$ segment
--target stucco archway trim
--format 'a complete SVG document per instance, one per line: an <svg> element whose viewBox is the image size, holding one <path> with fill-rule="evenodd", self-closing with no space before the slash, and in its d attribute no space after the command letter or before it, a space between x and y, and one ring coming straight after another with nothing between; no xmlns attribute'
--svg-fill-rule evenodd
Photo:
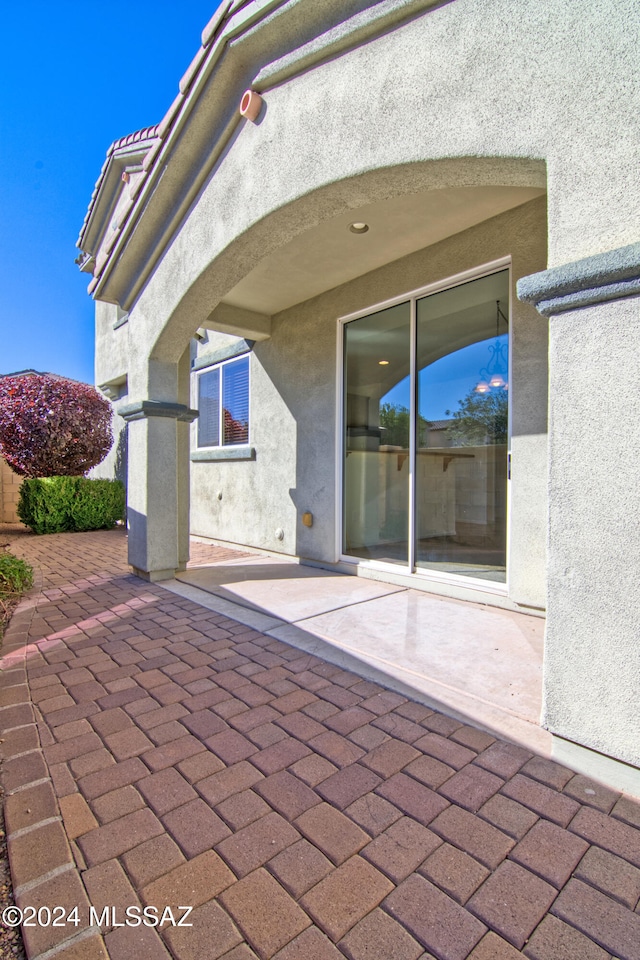
<svg viewBox="0 0 640 960"><path fill-rule="evenodd" d="M325 222L342 215L357 219L357 211L365 206L432 191L471 188L530 188L542 192L546 189L546 165L543 159L504 157L454 157L381 167L323 184L289 201L284 196L282 204L258 217L247 208L245 229L236 229L226 244L215 247L216 239L211 235L211 244L203 243L204 235L211 232L206 204L201 213L196 209L167 253L138 302L143 314L154 315L154 329L145 336L151 342L150 357L161 362L175 362L198 327L213 326L208 321L215 309L237 285L266 258ZM396 259L410 251L395 252L390 243L388 261ZM176 275L182 276L183 284L176 288ZM238 336L255 337L250 333L237 332ZM369 270L381 265L375 262Z"/></svg>

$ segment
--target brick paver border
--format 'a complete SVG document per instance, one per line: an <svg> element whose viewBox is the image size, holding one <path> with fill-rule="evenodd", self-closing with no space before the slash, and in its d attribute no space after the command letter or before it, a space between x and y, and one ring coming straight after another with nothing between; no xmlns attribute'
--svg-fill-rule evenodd
<svg viewBox="0 0 640 960"><path fill-rule="evenodd" d="M12 548L36 565L38 585L16 611L3 644L0 707L6 827L16 902L21 907L78 909L79 926L37 925L23 929L29 960L121 958L232 960L338 960L508 960L523 955L533 960L640 960L640 804L580 775L316 657L128 574L122 532L113 532L16 538ZM136 916L169 906L177 919L180 905L192 906L191 927L118 926L128 905ZM104 919L100 929L89 924L91 909Z"/></svg>

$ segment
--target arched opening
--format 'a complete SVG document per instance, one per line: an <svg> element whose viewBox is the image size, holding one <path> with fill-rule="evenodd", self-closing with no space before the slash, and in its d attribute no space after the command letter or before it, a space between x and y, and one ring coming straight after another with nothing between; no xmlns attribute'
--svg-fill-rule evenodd
<svg viewBox="0 0 640 960"><path fill-rule="evenodd" d="M212 234L210 205L194 210L174 245L169 248L150 285L152 309L162 311L162 322L154 321L150 343L151 360L176 363L196 329L226 330L233 327L238 335L255 333L261 321L420 250L424 250L543 195L547 189L545 161L507 157L493 158L462 157L376 168L356 176L324 183L273 209L257 210L255 201L244 203L242 178L237 185L237 205L243 212L242 221L224 242ZM363 221L370 229L363 233L352 232L351 225ZM147 312L147 295L142 294L143 309Z"/></svg>
<svg viewBox="0 0 640 960"><path fill-rule="evenodd" d="M196 535L329 564L351 559L399 562L385 547L395 543L408 573L422 572L434 581L465 577L464 587L479 589L482 581L499 603L544 605L546 374L546 323L532 308L515 300L516 279L546 266L546 229L543 164L516 160L474 160L466 158L372 171L358 178L327 185L269 213L211 258L176 303L151 353L157 359L177 353L197 325L201 336L193 351L191 405L196 407L206 384L215 385L218 418L225 416L221 391L236 367L247 367L248 420L241 444L203 442L204 431L191 427L191 532ZM364 430L380 431L376 440L356 438L363 412L353 412L364 383L342 393L342 328L355 330L385 302L406 303L415 315L390 383L381 378L376 421L365 417ZM504 349L509 336L511 369L503 371L511 402L509 438L500 425L507 415L502 402L491 431L471 437L462 404L481 377L492 345ZM380 412L383 403L405 407L410 428L402 442L383 442ZM382 458L386 479L354 479L347 475L357 460ZM433 401L445 364L457 366L458 395L439 396L440 416ZM522 483L507 494L507 454L512 453ZM387 397L394 384L406 378L407 403ZM365 449L342 450L345 431ZM459 274L475 292L468 303L452 301L465 296ZM351 406L354 419L342 421L341 406ZM403 484L404 505L394 504L399 482ZM379 501L377 507L366 507L369 494ZM495 330L499 304L503 328ZM485 408L498 391L491 386ZM377 442L376 455L365 444ZM312 513L311 527L301 518ZM362 532L371 521L376 531Z"/></svg>
<svg viewBox="0 0 640 960"><path fill-rule="evenodd" d="M361 574L350 583L361 590L366 577L396 586L422 588L417 619L397 601L396 633L405 629L421 657L424 618L434 618L433 593L514 610L545 605L547 324L534 308L515 299L516 280L546 267L546 214L543 165L529 161L468 159L382 169L320 187L257 218L219 250L196 243L207 224L197 207L167 254L140 309L161 305L165 316L148 354L149 384L176 379L178 403L200 409L208 424L135 420L130 426L148 434L135 447L148 452L137 473L151 477L148 493L137 512L150 520L145 531L149 560L166 577L177 552L155 550L177 532L180 551L186 538L186 499L190 500L190 535L259 555L220 571L185 571L178 578L286 621L285 613L271 605L280 595L278 555L328 570ZM487 644L494 642L478 620L456 629L461 651L492 666L478 673L475 697L489 684L503 708L536 723L539 710L540 618L523 632L503 610L498 631L505 625L511 650L496 671ZM508 321L509 448L498 433L460 442L440 424L433 402L456 410L488 363L488 343L504 345L506 330L496 326L497 304ZM349 371L349 329L354 331L388 309L409 315L401 344L371 340L360 357L362 370ZM382 436L395 426L380 416L384 403L407 408L405 434ZM462 383L456 395L444 397L440 373L448 362ZM174 444L177 467L151 472ZM438 683L452 684L448 669L437 669ZM187 378L184 352L195 332ZM377 466L352 471L357 461L369 458ZM507 452L512 456L512 481L508 493ZM177 476L175 507L167 486ZM326 612L326 593L311 610ZM385 551L404 549L400 562ZM403 381L406 399L394 397ZM372 366L382 375L373 387ZM189 497L182 496L189 470ZM450 627L441 622L442 640Z"/></svg>

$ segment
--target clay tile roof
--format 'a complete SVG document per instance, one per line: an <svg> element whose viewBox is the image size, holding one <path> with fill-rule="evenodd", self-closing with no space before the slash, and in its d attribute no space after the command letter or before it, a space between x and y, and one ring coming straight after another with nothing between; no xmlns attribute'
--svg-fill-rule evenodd
<svg viewBox="0 0 640 960"><path fill-rule="evenodd" d="M157 135L157 129L158 125L153 125L142 129L118 139L113 142L107 151L107 157L119 149L142 141L154 139Z"/></svg>
<svg viewBox="0 0 640 960"><path fill-rule="evenodd" d="M219 33L228 15L249 4L253 0L221 0L216 11L202 33L202 44L180 82L178 95L165 116L159 124L149 126L114 141L107 151L105 160L100 175L93 191L76 246L84 251L83 244L86 232L101 188L113 157L120 150L138 144L149 144L149 160L143 168L144 174L153 164L157 151L150 153L152 145L165 137L185 99L185 94L204 63L207 53L207 49ZM89 293L96 287L93 281L89 288Z"/></svg>
<svg viewBox="0 0 640 960"><path fill-rule="evenodd" d="M158 135L158 124L146 127L115 140L109 147L98 179L93 190L90 201L76 245L81 249L84 236L96 200L110 163L111 157L119 150L138 143L142 144L148 141L150 147Z"/></svg>
<svg viewBox="0 0 640 960"><path fill-rule="evenodd" d="M0 378L21 376L38 374L41 372L31 368L27 369L6 373L0 373Z"/></svg>
<svg viewBox="0 0 640 960"><path fill-rule="evenodd" d="M78 383L82 382L69 377L49 372L42 371L38 371L32 368L6 373L0 373L0 379L9 378L30 376L34 375L41 376L46 376L53 379L60 380L65 380Z"/></svg>

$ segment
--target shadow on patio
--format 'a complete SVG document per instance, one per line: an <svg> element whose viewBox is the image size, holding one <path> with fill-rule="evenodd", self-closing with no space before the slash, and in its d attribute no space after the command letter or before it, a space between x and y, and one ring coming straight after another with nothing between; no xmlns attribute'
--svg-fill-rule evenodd
<svg viewBox="0 0 640 960"><path fill-rule="evenodd" d="M453 600L398 586L299 564L288 559L242 554L193 542L192 559L188 569L166 587L276 637L362 673L363 667L385 675L385 682L417 695L425 702L545 754L550 752L550 736L540 728L544 619L484 605Z"/></svg>

